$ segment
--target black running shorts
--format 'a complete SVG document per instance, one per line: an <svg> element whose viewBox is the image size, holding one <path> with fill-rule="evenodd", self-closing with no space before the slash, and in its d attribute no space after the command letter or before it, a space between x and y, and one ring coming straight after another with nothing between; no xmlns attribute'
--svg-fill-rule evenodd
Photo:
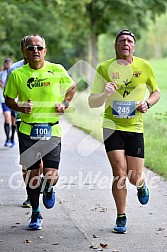
<svg viewBox="0 0 167 252"><path fill-rule="evenodd" d="M109 152L115 150L125 150L125 155L142 158L144 158L144 140L143 133L128 132L124 131L115 130L104 128L103 131L103 136L106 152Z"/></svg>
<svg viewBox="0 0 167 252"><path fill-rule="evenodd" d="M58 169L60 161L61 145L61 139L62 138L53 136L48 140L32 140L29 135L24 134L20 132L19 133L19 139L20 159L20 164L26 166L28 170L38 169L42 158L43 164L43 168L53 168Z"/></svg>

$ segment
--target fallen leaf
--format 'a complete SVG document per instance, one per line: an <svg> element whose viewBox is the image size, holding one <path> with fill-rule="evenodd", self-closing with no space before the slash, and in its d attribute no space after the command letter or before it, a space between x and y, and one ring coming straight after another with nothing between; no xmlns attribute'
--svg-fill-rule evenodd
<svg viewBox="0 0 167 252"><path fill-rule="evenodd" d="M97 209L97 207L96 207L92 209L90 210L92 211L96 211Z"/></svg>
<svg viewBox="0 0 167 252"><path fill-rule="evenodd" d="M26 243L31 243L31 240L27 240L27 239L23 242Z"/></svg>
<svg viewBox="0 0 167 252"><path fill-rule="evenodd" d="M99 247L99 245L91 245L90 248L94 249L98 249Z"/></svg>
<svg viewBox="0 0 167 252"><path fill-rule="evenodd" d="M107 210L107 208L101 208L100 212L106 212Z"/></svg>
<svg viewBox="0 0 167 252"><path fill-rule="evenodd" d="M42 239L46 238L44 236L39 236L38 238Z"/></svg>
<svg viewBox="0 0 167 252"><path fill-rule="evenodd" d="M164 228L160 228L156 231L164 231L166 229Z"/></svg>
<svg viewBox="0 0 167 252"><path fill-rule="evenodd" d="M93 235L93 238L99 238L99 236Z"/></svg>
<svg viewBox="0 0 167 252"><path fill-rule="evenodd" d="M53 245L60 245L57 243L53 243Z"/></svg>
<svg viewBox="0 0 167 252"><path fill-rule="evenodd" d="M108 249L109 248L108 244L104 244L100 243L100 246L103 248Z"/></svg>

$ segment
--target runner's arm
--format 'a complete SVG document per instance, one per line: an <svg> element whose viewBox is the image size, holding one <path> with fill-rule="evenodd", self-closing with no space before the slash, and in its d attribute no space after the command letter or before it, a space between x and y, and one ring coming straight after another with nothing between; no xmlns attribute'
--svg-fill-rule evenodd
<svg viewBox="0 0 167 252"><path fill-rule="evenodd" d="M157 103L160 98L160 90L158 89L155 91L150 93L150 94L147 100L145 101L139 101L137 105L137 110L141 112L142 113L148 112L146 111L155 104Z"/></svg>
<svg viewBox="0 0 167 252"><path fill-rule="evenodd" d="M88 102L90 107L92 108L101 107L105 102L108 96L113 95L111 94L115 93L118 88L115 82L108 82L105 87L104 90L104 92L100 94L91 94L89 97Z"/></svg>
<svg viewBox="0 0 167 252"><path fill-rule="evenodd" d="M57 103L56 106L56 112L60 114L63 114L66 108L68 108L69 104L69 103L72 99L75 93L76 89L76 84L73 83L73 84L67 91L65 95L64 101L61 103Z"/></svg>
<svg viewBox="0 0 167 252"><path fill-rule="evenodd" d="M7 106L8 107L12 110L18 112L29 114L31 113L32 109L32 105L31 101L28 101L22 105L21 104L16 102L15 99L12 99L7 96L5 96L5 102Z"/></svg>

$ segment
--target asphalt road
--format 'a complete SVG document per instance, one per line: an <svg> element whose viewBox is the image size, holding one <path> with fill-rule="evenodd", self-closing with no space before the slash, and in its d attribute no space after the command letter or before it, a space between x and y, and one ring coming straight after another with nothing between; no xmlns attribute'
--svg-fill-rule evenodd
<svg viewBox="0 0 167 252"><path fill-rule="evenodd" d="M62 121L63 128L62 151L60 170L60 177L58 185L55 187L56 191L57 202L53 209L48 210L43 206L41 198L41 212L44 219L43 229L39 231L31 231L27 229L28 220L31 215L31 210L26 208L22 208L22 204L26 196L24 184L22 180L21 169L19 164L18 149L18 144L13 148L7 148L3 147L5 139L3 128L3 118L0 114L0 222L0 251L5 252L53 252L85 252L89 251L124 252L167 252L167 181L150 171L145 169L148 184L151 190L151 197L149 203L145 206L140 205L137 199L136 188L128 183L127 211L128 223L127 222L128 233L123 235L114 234L111 231L115 223L116 214L115 209L115 205L111 193L111 178L112 176L109 163L106 156L103 145L94 139L86 135L80 130L65 121Z"/></svg>

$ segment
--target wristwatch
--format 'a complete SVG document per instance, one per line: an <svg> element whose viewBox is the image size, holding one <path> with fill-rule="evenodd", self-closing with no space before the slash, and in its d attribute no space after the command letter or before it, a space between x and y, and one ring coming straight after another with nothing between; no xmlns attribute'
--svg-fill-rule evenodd
<svg viewBox="0 0 167 252"><path fill-rule="evenodd" d="M148 109L150 109L152 105L147 101L144 101L147 103Z"/></svg>
<svg viewBox="0 0 167 252"><path fill-rule="evenodd" d="M65 108L68 108L69 106L69 102L65 101L63 101L63 103L65 106Z"/></svg>

